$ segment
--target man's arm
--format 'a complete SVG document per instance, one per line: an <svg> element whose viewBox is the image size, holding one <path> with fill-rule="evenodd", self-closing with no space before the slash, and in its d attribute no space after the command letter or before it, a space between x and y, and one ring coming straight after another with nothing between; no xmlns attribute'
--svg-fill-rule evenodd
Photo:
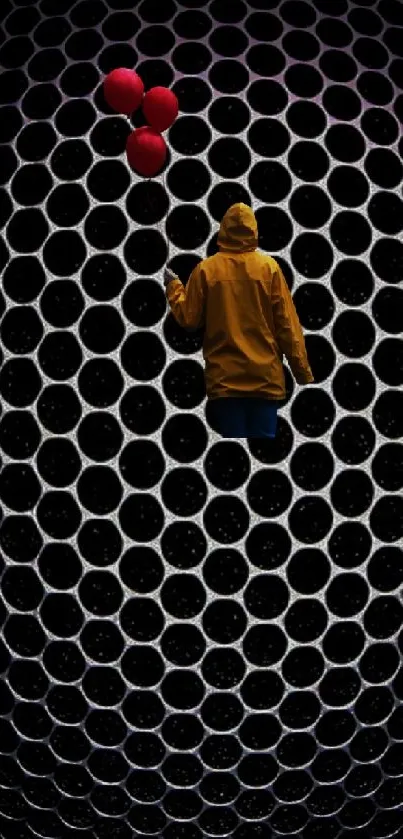
<svg viewBox="0 0 403 839"><path fill-rule="evenodd" d="M166 295L173 315L178 324L182 327L189 330L197 330L203 325L205 313L206 291L206 284L204 272L199 263L193 271L185 288L177 276L171 279L169 275L167 277Z"/></svg>
<svg viewBox="0 0 403 839"><path fill-rule="evenodd" d="M277 343L288 362L296 382L301 385L313 383L314 379L308 360L303 333L293 300L284 277L280 268L276 262L276 270L273 276L272 285L272 307Z"/></svg>

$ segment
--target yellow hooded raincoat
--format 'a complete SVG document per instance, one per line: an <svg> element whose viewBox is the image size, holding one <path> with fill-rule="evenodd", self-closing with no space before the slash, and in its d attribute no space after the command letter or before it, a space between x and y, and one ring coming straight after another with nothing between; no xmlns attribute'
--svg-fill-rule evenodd
<svg viewBox="0 0 403 839"><path fill-rule="evenodd" d="M298 384L307 384L314 381L308 360L303 334L290 292L279 266L273 258L257 250L258 236L256 217L250 207L241 202L229 208L222 221L218 237L219 253L200 262L193 271L185 288L179 279L173 279L167 286L167 297L172 313L179 325L187 329L205 328L203 346L207 398L211 399L230 396L255 397L282 400L286 395L282 360L284 355Z"/></svg>

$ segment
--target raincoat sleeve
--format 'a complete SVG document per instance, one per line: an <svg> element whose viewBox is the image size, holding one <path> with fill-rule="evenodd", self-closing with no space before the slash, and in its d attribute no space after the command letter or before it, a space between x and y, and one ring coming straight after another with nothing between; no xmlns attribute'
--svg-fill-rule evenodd
<svg viewBox="0 0 403 839"><path fill-rule="evenodd" d="M314 382L314 378L309 363L303 333L290 291L280 268L276 262L276 269L272 278L272 309L277 343L281 351L286 358L297 383L302 385Z"/></svg>
<svg viewBox="0 0 403 839"><path fill-rule="evenodd" d="M206 296L206 282L204 272L200 264L195 267L191 274L186 287L182 283L177 277L167 284L166 292L167 298L173 315L178 324L185 329L194 330L201 328L204 324Z"/></svg>

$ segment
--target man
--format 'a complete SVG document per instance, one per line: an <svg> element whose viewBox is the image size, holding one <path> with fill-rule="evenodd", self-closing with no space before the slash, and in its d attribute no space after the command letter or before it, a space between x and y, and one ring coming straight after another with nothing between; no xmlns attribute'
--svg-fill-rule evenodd
<svg viewBox="0 0 403 839"><path fill-rule="evenodd" d="M307 355L303 334L290 292L279 266L273 258L257 250L258 234L256 218L250 207L242 203L231 206L222 219L218 237L219 252L199 263L193 271L186 286L167 268L165 272L166 294L172 313L179 325L187 329L205 328L203 347L207 396L210 404L213 423L223 438L274 438L276 433L278 405L286 396L282 359L284 355L298 384L305 385L314 381Z"/></svg>

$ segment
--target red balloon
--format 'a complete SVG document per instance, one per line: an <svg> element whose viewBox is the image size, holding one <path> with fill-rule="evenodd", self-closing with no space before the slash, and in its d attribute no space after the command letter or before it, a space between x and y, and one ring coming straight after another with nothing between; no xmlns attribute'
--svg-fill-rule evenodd
<svg viewBox="0 0 403 839"><path fill-rule="evenodd" d="M157 132L149 126L145 126L135 130L129 135L126 145L127 160L131 168L135 170L144 176L150 177L158 173L165 163L167 152L167 147L164 138Z"/></svg>
<svg viewBox="0 0 403 839"><path fill-rule="evenodd" d="M144 93L144 85L141 79L135 71L127 68L119 68L110 72L104 80L104 97L109 106L119 113L129 115L139 107L142 101Z"/></svg>
<svg viewBox="0 0 403 839"><path fill-rule="evenodd" d="M152 128L159 132L165 131L172 125L178 115L179 107L178 100L174 93L169 89L164 87L154 87L145 94L143 102L143 113L149 124Z"/></svg>

